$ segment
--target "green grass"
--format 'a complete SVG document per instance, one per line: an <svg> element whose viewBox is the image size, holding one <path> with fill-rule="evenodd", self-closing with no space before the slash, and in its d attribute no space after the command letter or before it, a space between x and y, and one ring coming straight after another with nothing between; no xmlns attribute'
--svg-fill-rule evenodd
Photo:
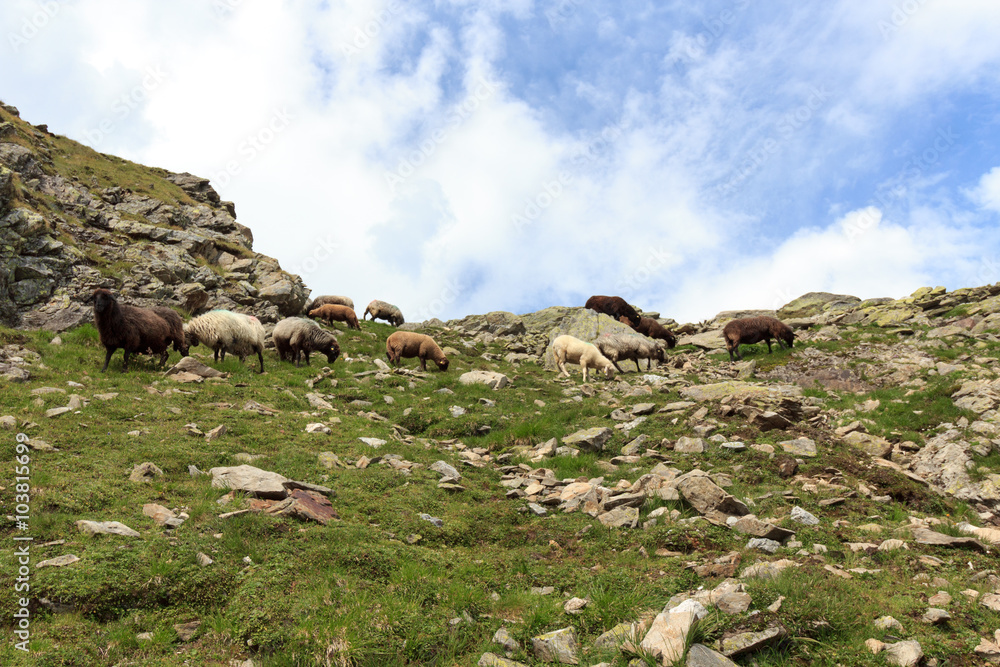
<svg viewBox="0 0 1000 667"><path fill-rule="evenodd" d="M678 391L628 398L601 381L582 402L561 402L579 386L578 374L567 384L537 366L487 362L479 353L504 354L498 342L455 357L448 373L354 377L382 357L390 326L364 323L339 337L346 357L333 364L335 382L306 386L325 363L299 368L265 353L265 375L256 374L256 360L215 362L203 347L191 351L232 376L227 382L178 385L166 379L147 356L122 374L120 351L102 375L103 353L92 325L62 333L62 346L50 346L53 334L0 328L0 344L22 344L42 355L28 383L2 385L3 413L17 417L20 428L61 450L31 454L33 560L73 553L82 561L66 567L32 570L32 595L74 606L72 614L33 609L31 657L0 645L0 663L15 665L141 664L146 665L222 665L252 657L256 665L472 665L493 646L491 637L503 625L522 644L513 659L535 667L531 637L571 625L586 648L612 626L655 616L673 595L719 584L720 578L701 579L691 568L740 551L743 566L767 557L744 549L747 537L706 522L681 500L648 500L639 511L643 522L655 508L678 509L681 522L662 518L650 529L610 530L580 511L533 517L519 500L506 499L497 468L464 465L457 443L528 464L516 451L588 426L608 426L613 408L680 400ZM702 456L663 452L681 473L697 468L733 478L728 493L755 500L751 511L794 529L806 549L825 544L824 562L883 571L841 580L787 547L777 554L804 564L773 581L747 580L754 614L710 615L689 640L706 642L780 621L790 632L786 644L751 656L758 665L882 664L863 650L875 617L891 612L938 659L966 651L996 620L960 595L969 573L993 567L993 555L920 548L869 556L845 550L843 542L886 539L923 513L974 519L974 508L942 498L891 470L868 467L851 448L797 425L820 442L821 458L808 461L799 474L820 475L834 465L853 489L858 481L893 499L886 504L858 496L839 506L823 507L818 501L841 492L810 492L778 476L775 460L758 451L726 453L713 444ZM241 453L263 456L252 465L333 489L338 519L327 526L251 513L220 519L219 514L246 506L243 498L221 507L207 477L191 478L187 468L237 465ZM808 389L829 410L855 409L868 398L879 398L880 408L865 414L873 433L920 442L940 423L969 416L949 403L956 380L927 376L928 384L909 397L898 386L855 397ZM553 457L539 463L560 479L602 477L607 487L636 480L659 462L652 458L611 470L604 464L641 433L651 448L691 433L687 412L674 423L657 413L626 437L616 430L604 453ZM943 557L944 565L931 573L953 581L955 623L946 635L915 620L927 605L912 578L925 570L920 555ZM326 469L317 457L328 450L347 463L394 453L417 465L406 475L385 465ZM142 538L84 537L73 524L77 519L118 520L141 532ZM718 418L721 434L772 444L796 435L783 432L759 433L738 416ZM470 369L501 370L516 380L502 391L456 383L458 375ZM187 512L189 519L173 532L157 528L141 511L148 502ZM459 468L466 491L453 495L436 487L439 476L427 468L440 459ZM792 361L805 345L789 350L746 349L762 366ZM614 649L592 650L580 662L624 667L631 658ZM165 474L147 485L127 481L134 464L155 462ZM64 405L73 391L91 400L80 412L47 419L44 410ZM795 504L823 518L819 527L793 526L786 517ZM213 443L185 434L189 422L205 431L224 423L229 431ZM172 626L194 619L203 622L193 642L181 643ZM0 549L0 583L11 590L12 550ZM561 606L572 595L590 600L583 613L570 617ZM250 399L279 411L269 417L241 410ZM335 411L316 411L304 396L321 392ZM330 425L332 435L305 434L304 425L318 420ZM455 332L438 331L438 343L465 350ZM0 595L0 616L11 620L16 600ZM856 527L875 520L886 528L875 538ZM0 518L0 537L10 544L17 528ZM998 454L976 460L989 471L1000 468ZM14 486L4 479L0 499L9 507ZM388 441L376 450L357 440L362 435ZM33 395L30 390L47 386L69 392ZM766 609L780 594L786 598L777 614ZM207 569L196 564L198 552L215 560ZM444 520L440 528L420 518L423 513ZM556 588L550 596L531 593L543 585ZM457 404L468 411L456 419L448 410ZM113 392L119 395L105 402L93 396ZM399 441L394 423L411 437ZM657 556L664 549L682 556ZM389 421L370 420L373 411Z"/></svg>

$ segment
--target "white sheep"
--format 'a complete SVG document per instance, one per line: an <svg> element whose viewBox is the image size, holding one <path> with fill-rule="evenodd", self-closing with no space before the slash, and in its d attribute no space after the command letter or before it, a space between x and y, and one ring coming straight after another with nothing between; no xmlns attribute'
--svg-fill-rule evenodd
<svg viewBox="0 0 1000 667"><path fill-rule="evenodd" d="M224 360L226 352L239 356L242 362L249 354L256 353L260 362L260 373L264 372L263 355L265 332L263 326L256 317L224 310L214 310L194 318L184 325L185 342L189 346L204 344L214 350L214 361Z"/></svg>
<svg viewBox="0 0 1000 667"><path fill-rule="evenodd" d="M593 368L603 370L608 381L614 377L614 369L611 361L606 358L596 346L569 335L560 335L552 342L552 348L557 364L564 376L570 377L565 365L567 362L581 365L584 382L588 382L588 369Z"/></svg>
<svg viewBox="0 0 1000 667"><path fill-rule="evenodd" d="M613 333L602 335L593 342L603 355L607 357L619 372L624 372L618 365L617 361L632 360L636 363L637 371L641 370L639 359L647 359L650 368L653 360L664 361L664 347L655 340L638 334Z"/></svg>
<svg viewBox="0 0 1000 667"><path fill-rule="evenodd" d="M404 323L404 318L399 308L396 306L380 300L374 300L367 306L362 318L366 320L368 315L371 314L373 323L377 319L383 319L388 321L394 326L398 327Z"/></svg>
<svg viewBox="0 0 1000 667"><path fill-rule="evenodd" d="M348 297L336 295L324 295L316 298L308 303L303 310L303 315L307 315L310 311L327 304L342 305L354 310L354 301Z"/></svg>

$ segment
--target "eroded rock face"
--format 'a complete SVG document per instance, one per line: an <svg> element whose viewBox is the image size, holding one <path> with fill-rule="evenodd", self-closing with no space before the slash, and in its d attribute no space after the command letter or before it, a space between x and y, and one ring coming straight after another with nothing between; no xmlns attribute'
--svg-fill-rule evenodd
<svg viewBox="0 0 1000 667"><path fill-rule="evenodd" d="M193 315L211 308L251 311L264 322L299 313L309 295L300 278L282 271L274 259L253 252L251 231L235 221L235 206L221 199L206 179L188 174L172 174L149 169L149 194L120 187L100 188L57 172L43 148L37 150L21 144L37 141L37 132L17 117L1 117L5 130L0 139L0 268L0 324L61 331L91 320L92 307L86 301L97 287L108 288L123 296L123 303L141 306L163 305L181 307ZM59 214L23 203L37 201L38 193L52 199L60 208Z"/></svg>

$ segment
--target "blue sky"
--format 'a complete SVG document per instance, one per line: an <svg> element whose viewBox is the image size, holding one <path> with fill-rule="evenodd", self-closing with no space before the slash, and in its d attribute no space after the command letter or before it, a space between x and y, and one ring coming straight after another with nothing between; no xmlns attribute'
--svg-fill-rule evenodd
<svg viewBox="0 0 1000 667"><path fill-rule="evenodd" d="M922 285L969 286L1000 281L1000 85L1000 15L992 2L923 0L752 3L746 0L687 3L547 1L321 2L258 0L40 0L13 0L0 6L0 99L19 107L23 117L106 152L147 164L208 176L255 234L255 248L302 276L315 293L347 294L360 304L376 297L399 304L410 321L498 310L526 312L551 305L580 305L592 294L620 294L640 306L686 322L705 319L724 309L776 307L807 291L832 291L869 297L906 295Z"/></svg>

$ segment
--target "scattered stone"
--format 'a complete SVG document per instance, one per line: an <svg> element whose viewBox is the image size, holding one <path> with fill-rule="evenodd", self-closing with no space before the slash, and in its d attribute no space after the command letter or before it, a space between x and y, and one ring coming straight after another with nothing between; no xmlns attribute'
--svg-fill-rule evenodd
<svg viewBox="0 0 1000 667"><path fill-rule="evenodd" d="M700 438L694 438L683 436L678 439L674 445L674 451L680 453L703 453L705 449L704 439Z"/></svg>
<svg viewBox="0 0 1000 667"><path fill-rule="evenodd" d="M374 448L378 448L387 443L387 441L378 438L368 437L359 437L358 439L362 442L369 446Z"/></svg>
<svg viewBox="0 0 1000 667"><path fill-rule="evenodd" d="M322 423L310 423L306 425L305 430L306 433L317 433L329 435L332 434L332 430L326 425Z"/></svg>
<svg viewBox="0 0 1000 667"><path fill-rule="evenodd" d="M738 667L736 663L723 655L702 644L694 644L689 648L685 665L685 667Z"/></svg>
<svg viewBox="0 0 1000 667"><path fill-rule="evenodd" d="M723 654L730 658L757 651L776 643L787 636L787 632L783 627L775 626L762 631L741 633L731 637L722 639L720 643L720 649Z"/></svg>
<svg viewBox="0 0 1000 667"><path fill-rule="evenodd" d="M938 608L934 608L930 608L922 615L921 620L925 623L934 625L944 623L951 620L951 615L945 610Z"/></svg>
<svg viewBox="0 0 1000 667"><path fill-rule="evenodd" d="M477 667L528 667L523 663L498 656L490 652L488 652L483 654L477 663Z"/></svg>
<svg viewBox="0 0 1000 667"><path fill-rule="evenodd" d="M801 437L793 440L781 442L779 444L785 452L797 456L813 458L817 456L817 449L814 441L805 437Z"/></svg>
<svg viewBox="0 0 1000 667"><path fill-rule="evenodd" d="M502 389L510 384L510 379L502 373L486 371L476 370L464 373L459 377L459 381L462 385L481 384L485 384L495 390Z"/></svg>
<svg viewBox="0 0 1000 667"><path fill-rule="evenodd" d="M148 503L143 505L143 514L148 517L152 518L157 525L163 526L169 528L174 528L183 524L184 519L180 518L172 511L167 508L155 503Z"/></svg>
<svg viewBox="0 0 1000 667"><path fill-rule="evenodd" d="M129 481L140 483L146 483L150 482L157 477L162 477L164 473L158 466L151 462L145 462L135 466L129 477Z"/></svg>
<svg viewBox="0 0 1000 667"><path fill-rule="evenodd" d="M36 568L53 567L61 567L66 566L81 560L80 558L72 554L67 554L65 555L46 560L41 561L36 564Z"/></svg>
<svg viewBox="0 0 1000 667"><path fill-rule="evenodd" d="M588 604L589 600L577 597L573 597L564 604L564 611L569 614L580 614Z"/></svg>
<svg viewBox="0 0 1000 667"><path fill-rule="evenodd" d="M918 641L901 641L893 644L887 644L885 648L886 661L890 664L902 667L915 667L919 665L924 656L921 646Z"/></svg>
<svg viewBox="0 0 1000 667"><path fill-rule="evenodd" d="M602 451L606 442L613 434L613 430L606 427L594 427L587 429L581 430L562 438L563 445L574 447L584 451Z"/></svg>
<svg viewBox="0 0 1000 667"><path fill-rule="evenodd" d="M173 628L182 642L188 642L194 637L202 621L193 621L188 623L174 625Z"/></svg>
<svg viewBox="0 0 1000 667"><path fill-rule="evenodd" d="M81 532L89 535L108 534L132 537L140 537L140 534L122 523L115 521L99 522L87 520L79 520L74 523Z"/></svg>
<svg viewBox="0 0 1000 667"><path fill-rule="evenodd" d="M429 522L438 527L443 527L444 523L442 519L434 517L425 513L419 515L421 519Z"/></svg>
<svg viewBox="0 0 1000 667"><path fill-rule="evenodd" d="M497 630L492 639L492 641L502 647L507 655L510 655L521 648L520 645L509 632L506 627L502 627Z"/></svg>
<svg viewBox="0 0 1000 667"><path fill-rule="evenodd" d="M246 493L258 498L283 500L288 495L284 483L290 480L277 473L266 471L247 465L242 465L233 467L218 467L212 468L208 471L212 478L212 488L226 488Z"/></svg>
<svg viewBox="0 0 1000 667"><path fill-rule="evenodd" d="M537 636L532 638L532 646L535 657L544 662L555 662L574 665L579 664L579 650L574 627L568 627Z"/></svg>
<svg viewBox="0 0 1000 667"><path fill-rule="evenodd" d="M197 563L202 567L207 567L215 562L207 555L199 551L196 556Z"/></svg>
<svg viewBox="0 0 1000 667"><path fill-rule="evenodd" d="M812 526L820 523L819 519L807 511L796 505L792 510L790 516L791 520L804 525L808 525Z"/></svg>

